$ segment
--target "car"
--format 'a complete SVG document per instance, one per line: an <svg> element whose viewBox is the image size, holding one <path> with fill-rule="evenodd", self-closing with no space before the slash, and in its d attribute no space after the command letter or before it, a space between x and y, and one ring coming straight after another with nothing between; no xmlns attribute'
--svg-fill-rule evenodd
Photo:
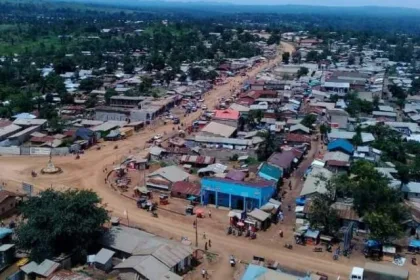
<svg viewBox="0 0 420 280"><path fill-rule="evenodd" d="M197 107L193 107L190 109L194 112L198 111L197 110Z"/></svg>
<svg viewBox="0 0 420 280"><path fill-rule="evenodd" d="M198 102L202 102L200 103L204 102L204 99L199 99Z"/></svg>
<svg viewBox="0 0 420 280"><path fill-rule="evenodd" d="M202 105L201 108L203 110L207 110L207 106L206 105Z"/></svg>
<svg viewBox="0 0 420 280"><path fill-rule="evenodd" d="M163 138L162 137L162 135L160 134L158 134L154 136L153 139L156 140Z"/></svg>
<svg viewBox="0 0 420 280"><path fill-rule="evenodd" d="M179 124L180 123L180 119L178 118L174 118L173 120L173 124Z"/></svg>

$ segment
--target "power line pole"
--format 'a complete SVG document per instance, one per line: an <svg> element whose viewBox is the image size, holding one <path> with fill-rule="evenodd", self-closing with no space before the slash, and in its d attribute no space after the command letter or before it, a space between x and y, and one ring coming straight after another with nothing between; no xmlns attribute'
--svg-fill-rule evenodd
<svg viewBox="0 0 420 280"><path fill-rule="evenodd" d="M196 214L195 221L195 246L198 247L198 221L197 216Z"/></svg>

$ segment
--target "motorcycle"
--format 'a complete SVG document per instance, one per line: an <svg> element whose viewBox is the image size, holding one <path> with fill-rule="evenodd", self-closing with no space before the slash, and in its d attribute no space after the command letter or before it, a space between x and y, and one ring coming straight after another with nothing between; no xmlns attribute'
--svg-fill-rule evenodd
<svg viewBox="0 0 420 280"><path fill-rule="evenodd" d="M229 259L229 260L231 267L235 267L236 263L236 262L235 258L232 254Z"/></svg>
<svg viewBox="0 0 420 280"><path fill-rule="evenodd" d="M293 245L291 244L286 243L284 246L286 248L290 250L294 249L293 248Z"/></svg>

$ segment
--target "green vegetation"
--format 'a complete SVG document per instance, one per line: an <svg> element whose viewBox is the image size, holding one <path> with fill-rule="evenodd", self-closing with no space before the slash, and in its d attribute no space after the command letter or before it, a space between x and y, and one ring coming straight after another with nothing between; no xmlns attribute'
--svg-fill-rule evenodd
<svg viewBox="0 0 420 280"><path fill-rule="evenodd" d="M73 253L82 260L85 260L87 252L101 234L102 230L102 225L109 219L106 210L99 206L100 200L96 193L86 190L70 190L61 192L50 189L40 193L40 196L32 197L24 203L20 209L24 219L23 223L19 225L16 231L17 239L17 244L19 248L29 251L31 260L42 262L46 257L50 259L63 253Z"/></svg>
<svg viewBox="0 0 420 280"><path fill-rule="evenodd" d="M351 172L351 176L346 174L340 175L336 175L326 182L327 194L319 195L314 199L311 209L310 222L317 228L322 229L330 234L336 233L339 227L337 223L337 213L330 207L336 199L347 199L351 198L353 201L353 208L368 226L370 230L370 238L386 243L400 237L403 233L401 222L407 218L408 212L403 203L401 192L397 189L390 187L389 179L384 176L374 169L373 164L365 161L357 161L352 165ZM320 180L325 180L325 178L320 178Z"/></svg>

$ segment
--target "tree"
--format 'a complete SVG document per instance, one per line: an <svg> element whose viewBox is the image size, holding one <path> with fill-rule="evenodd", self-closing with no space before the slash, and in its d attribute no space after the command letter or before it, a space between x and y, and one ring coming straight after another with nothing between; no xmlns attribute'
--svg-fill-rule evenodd
<svg viewBox="0 0 420 280"><path fill-rule="evenodd" d="M371 212L364 216L363 220L368 226L370 230L369 233L369 237L382 243L383 244L390 242L392 238L393 239L400 237L403 233L401 224L399 222L401 221L396 221L387 213L383 213Z"/></svg>
<svg viewBox="0 0 420 280"><path fill-rule="evenodd" d="M337 211L330 206L334 203L334 198L333 200L335 190L334 190L329 182L326 182L327 192L326 194L316 194L312 201L310 208L309 221L312 228L321 230L325 234L334 236L338 231L340 227L339 218ZM327 180L324 178L319 178L319 180Z"/></svg>
<svg viewBox="0 0 420 280"><path fill-rule="evenodd" d="M20 208L24 222L18 226L16 231L17 239L17 244L19 248L29 251L31 260L41 262L47 258L50 259L63 253L73 253L82 258L98 238L102 232L102 226L108 219L107 211L99 205L101 201L97 194L89 190L70 190L63 192L50 189L41 192L39 196L30 197Z"/></svg>
<svg viewBox="0 0 420 280"><path fill-rule="evenodd" d="M406 92L400 87L398 85L394 85L394 84L390 86L389 85L389 90L394 98L396 98L404 101L407 96Z"/></svg>
<svg viewBox="0 0 420 280"><path fill-rule="evenodd" d="M80 90L89 92L100 87L103 84L102 81L96 78L87 78L82 80L81 81L79 87Z"/></svg>
<svg viewBox="0 0 420 280"><path fill-rule="evenodd" d="M349 55L348 60L348 65L354 65L355 63L355 59L354 55L350 54L352 55Z"/></svg>
<svg viewBox="0 0 420 280"><path fill-rule="evenodd" d="M328 125L324 123L323 122L320 126L320 131L321 135L325 135L331 131L331 127Z"/></svg>
<svg viewBox="0 0 420 280"><path fill-rule="evenodd" d="M282 55L282 60L284 64L289 64L290 54L289 52L284 52Z"/></svg>
<svg viewBox="0 0 420 280"><path fill-rule="evenodd" d="M307 127L312 128L312 125L316 122L317 118L317 116L312 114L309 114L305 116L301 122L301 124Z"/></svg>
<svg viewBox="0 0 420 280"><path fill-rule="evenodd" d="M105 94L104 96L106 104L109 105L110 103L111 98L112 96L116 96L118 93L114 90L116 89L111 88L109 89L107 89Z"/></svg>
<svg viewBox="0 0 420 280"><path fill-rule="evenodd" d="M316 61L314 62L318 61L318 52L313 50L309 52L308 52L306 57L306 61L310 62L312 61Z"/></svg>
<svg viewBox="0 0 420 280"><path fill-rule="evenodd" d="M134 72L135 66L133 63L129 62L129 63L124 64L123 71L124 69L124 73L131 74L135 73Z"/></svg>
<svg viewBox="0 0 420 280"><path fill-rule="evenodd" d="M300 67L300 68L297 73L297 77L299 78L303 76L305 76L309 73L309 69L305 67Z"/></svg>
<svg viewBox="0 0 420 280"><path fill-rule="evenodd" d="M276 145L274 137L269 131L264 131L266 132L261 132L257 134L262 138L263 138L264 142L260 144L256 152L257 152L258 160L260 161L264 161L268 159L277 149L277 145Z"/></svg>

